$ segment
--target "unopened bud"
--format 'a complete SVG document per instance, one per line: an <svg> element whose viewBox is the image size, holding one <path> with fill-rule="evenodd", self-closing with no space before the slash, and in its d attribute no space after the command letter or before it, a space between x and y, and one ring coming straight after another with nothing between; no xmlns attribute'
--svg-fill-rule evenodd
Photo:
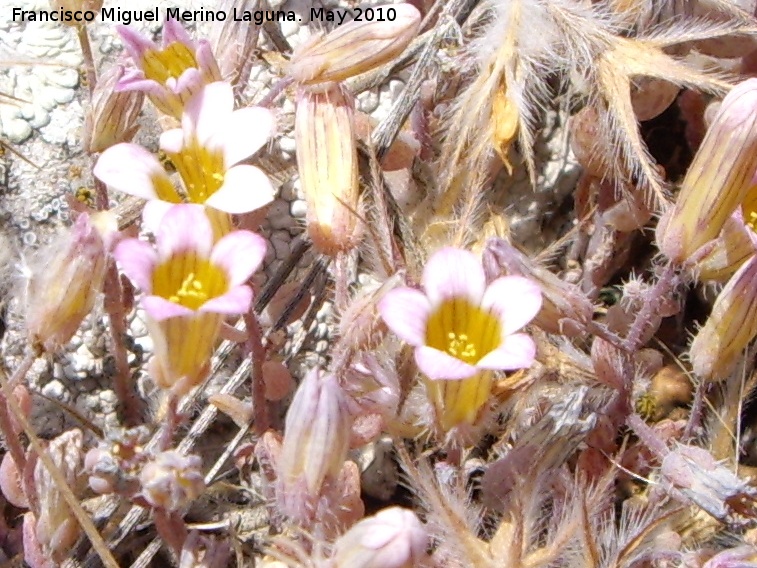
<svg viewBox="0 0 757 568"><path fill-rule="evenodd" d="M752 256L732 277L720 293L705 324L698 332L690 347L690 356L694 372L702 378L712 380L722 380L731 373L744 349L757 333L757 258Z"/></svg>
<svg viewBox="0 0 757 568"><path fill-rule="evenodd" d="M158 454L153 461L144 466L140 476L142 487L142 494L151 506L171 512L177 511L190 503L202 494L205 488L204 481L201 470L202 460L196 455L185 456L177 451L169 450Z"/></svg>
<svg viewBox="0 0 757 568"><path fill-rule="evenodd" d="M658 238L660 249L671 261L683 264L701 247L718 236L727 219L743 201L754 182L754 177L757 170L757 79L749 79L736 86L725 98L692 163L682 184L682 188L672 211L662 218L658 227Z"/></svg>
<svg viewBox="0 0 757 568"><path fill-rule="evenodd" d="M38 267L32 270L27 289L27 326L30 337L49 351L54 351L68 342L78 329L84 317L90 313L103 282L106 264L103 240L87 214L81 214L71 229L52 243L49 249L42 253Z"/></svg>
<svg viewBox="0 0 757 568"><path fill-rule="evenodd" d="M720 235L713 243L712 249L696 262L695 276L701 281L725 281L746 261L757 253L757 235L743 221L743 216L738 209L725 223Z"/></svg>
<svg viewBox="0 0 757 568"><path fill-rule="evenodd" d="M363 73L390 61L399 55L416 35L421 21L421 14L412 4L402 3L391 5L381 5L366 9L362 19L350 22L323 36L316 36L301 46L292 56L289 73L294 80L302 84L310 84L340 81Z"/></svg>
<svg viewBox="0 0 757 568"><path fill-rule="evenodd" d="M255 50L261 26L245 23L236 18L226 18L218 21L211 27L209 41L217 60L221 77L235 87L235 93L239 89L243 89L247 84L254 61L252 54ZM222 0L216 4L217 9L227 14L232 13L252 13L259 8L259 0Z"/></svg>
<svg viewBox="0 0 757 568"><path fill-rule="evenodd" d="M335 544L334 563L336 568L360 567L365 568L408 568L420 566L426 556L426 549L428 545L428 535L422 524L412 511L398 507L391 507L361 521L339 538Z"/></svg>
<svg viewBox="0 0 757 568"><path fill-rule="evenodd" d="M124 69L120 64L109 68L99 77L85 121L83 138L85 146L85 151L91 154L103 151L107 148L121 142L129 142L136 133L139 127L137 122L144 100L144 93L140 91L115 91L116 85L123 75Z"/></svg>
<svg viewBox="0 0 757 568"><path fill-rule="evenodd" d="M360 235L358 212L359 198L357 148L354 125L354 105L351 97L338 85L332 85L328 91L315 93L303 90L299 93L295 124L295 138L297 150L297 160L301 184L307 205L307 225L308 233L316 249L323 254L331 255L352 249L357 245Z"/></svg>
<svg viewBox="0 0 757 568"><path fill-rule="evenodd" d="M38 493L39 513L35 528L36 537L44 552L50 555L55 562L61 562L69 556L70 550L80 535L80 528L58 487L43 462L38 461L34 473L34 485ZM81 475L83 435L81 431L75 429L62 434L51 442L47 449L48 454L76 496L80 496L83 492L84 479Z"/></svg>
<svg viewBox="0 0 757 568"><path fill-rule="evenodd" d="M297 520L307 520L314 509L323 484L327 478L336 479L341 470L347 455L350 436L350 421L346 397L334 374L321 374L318 369L314 369L306 375L295 394L286 416L284 440L278 465L278 480L277 497L284 513Z"/></svg>

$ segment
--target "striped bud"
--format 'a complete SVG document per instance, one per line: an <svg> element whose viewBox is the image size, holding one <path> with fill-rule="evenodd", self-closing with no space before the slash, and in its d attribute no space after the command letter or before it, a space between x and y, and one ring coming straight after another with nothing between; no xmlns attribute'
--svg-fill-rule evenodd
<svg viewBox="0 0 757 568"><path fill-rule="evenodd" d="M101 289L105 273L106 260L103 240L89 215L81 214L68 232L58 237L40 257L38 266L32 270L27 289L27 329L32 340L52 352L66 344L76 332L84 318L89 314Z"/></svg>
<svg viewBox="0 0 757 568"><path fill-rule="evenodd" d="M354 20L337 28L328 34L315 36L299 48L292 57L289 72L293 79L303 85L309 85L334 81L341 81L368 71L393 59L401 53L417 34L421 20L420 12L410 4L402 3L393 5L383 5L365 9L360 20Z"/></svg>
<svg viewBox="0 0 757 568"><path fill-rule="evenodd" d="M745 198L754 181L754 177L757 170L757 79L749 79L736 86L725 98L692 163L683 182L677 201L671 212L665 215L658 226L658 238L660 250L672 261L681 264L688 260L701 247L718 236L726 221Z"/></svg>
<svg viewBox="0 0 757 568"><path fill-rule="evenodd" d="M298 95L295 125L295 137L300 181L307 205L307 232L318 252L330 255L352 249L357 245L360 235L358 214L359 196L357 150L354 123L354 100L341 86L334 84L327 90L314 92L302 89Z"/></svg>
<svg viewBox="0 0 757 568"><path fill-rule="evenodd" d="M107 69L99 78L85 120L83 137L86 151L90 153L102 152L107 148L121 142L129 142L134 136L139 127L137 122L144 100L144 93L137 91L124 92L115 90L116 85L123 75L124 69L120 64Z"/></svg>
<svg viewBox="0 0 757 568"><path fill-rule="evenodd" d="M349 445L351 423L347 406L347 398L336 377L330 374L323 374L316 368L306 375L295 394L286 416L285 433L278 466L278 485L276 493L280 508L288 517L305 523L314 512L324 484L328 480L334 480L338 477L346 459Z"/></svg>
<svg viewBox="0 0 757 568"><path fill-rule="evenodd" d="M705 324L698 332L690 347L690 356L694 372L702 378L710 380L721 380L726 378L734 369L742 352L757 333L757 257L751 257L733 276L720 293Z"/></svg>

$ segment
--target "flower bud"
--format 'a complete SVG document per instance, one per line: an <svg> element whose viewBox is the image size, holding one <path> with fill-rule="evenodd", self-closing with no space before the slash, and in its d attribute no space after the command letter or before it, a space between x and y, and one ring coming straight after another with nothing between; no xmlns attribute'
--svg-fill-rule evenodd
<svg viewBox="0 0 757 568"><path fill-rule="evenodd" d="M333 557L336 568L360 567L365 568L409 568L419 565L426 556L426 549L428 545L428 535L419 519L412 511L398 507L392 507L383 510L378 513L359 522L337 540Z"/></svg>
<svg viewBox="0 0 757 568"><path fill-rule="evenodd" d="M278 466L278 480L277 495L282 511L293 519L304 521L310 517L321 491L322 486L327 478L336 479L342 469L349 447L350 421L346 397L334 374L321 374L319 369L314 369L306 375L295 394L286 416L285 433Z"/></svg>
<svg viewBox="0 0 757 568"><path fill-rule="evenodd" d="M242 22L237 19L225 18L218 21L211 27L209 40L213 53L216 57L221 77L235 87L235 93L239 90L245 88L248 82L254 59L250 54L255 51L261 26ZM237 13L252 12L259 7L258 0L221 0L216 5L218 9L229 15L233 10Z"/></svg>
<svg viewBox="0 0 757 568"><path fill-rule="evenodd" d="M749 79L736 86L725 98L685 177L675 206L658 227L658 238L660 249L672 262L683 263L705 244L717 237L728 218L742 202L751 186L755 183L754 177L757 167L757 79Z"/></svg>
<svg viewBox="0 0 757 568"><path fill-rule="evenodd" d="M27 287L27 327L30 337L51 352L66 344L78 329L83 319L91 311L104 279L106 261L103 240L87 214L81 214L67 234L62 235L43 253L38 266L32 270Z"/></svg>
<svg viewBox="0 0 757 568"><path fill-rule="evenodd" d="M295 138L297 150L297 160L301 184L307 205L307 225L308 233L316 249L325 254L331 255L354 248L360 236L358 215L359 197L357 150L354 125L354 106L350 95L340 86L333 84L329 90L316 93L303 90L299 92L295 123Z"/></svg>
<svg viewBox="0 0 757 568"><path fill-rule="evenodd" d="M205 488L204 481L201 470L202 460L196 455L185 456L174 450L170 450L158 454L153 461L144 466L140 476L142 487L142 494L149 504L169 512L174 512L179 510L201 495Z"/></svg>
<svg viewBox="0 0 757 568"><path fill-rule="evenodd" d="M693 370L700 377L711 380L722 380L731 373L744 349L757 333L757 262L757 257L751 257L732 277L720 293L705 324L698 332L690 347L690 354Z"/></svg>
<svg viewBox="0 0 757 568"><path fill-rule="evenodd" d="M365 10L364 18L360 21L355 20L339 27L327 34L315 36L299 48L292 57L288 74L302 85L344 80L370 70L397 57L417 34L421 20L421 15L415 7L407 3L376 6ZM370 9L375 17L375 21L368 21Z"/></svg>
<svg viewBox="0 0 757 568"><path fill-rule="evenodd" d="M99 78L85 120L83 138L86 152L91 154L103 151L107 148L121 142L128 142L132 139L139 127L137 122L144 100L144 93L139 91L115 91L116 85L123 75L124 68L118 64L105 70Z"/></svg>
<svg viewBox="0 0 757 568"><path fill-rule="evenodd" d="M741 211L737 210L725 223L720 235L713 243L712 250L708 251L702 258L697 260L695 273L698 280L703 281L725 281L745 262L757 252L757 235L744 223Z"/></svg>
<svg viewBox="0 0 757 568"><path fill-rule="evenodd" d="M39 513L35 527L36 538L45 553L49 554L55 562L61 562L68 557L71 548L79 537L80 528L56 484L43 462L38 461L34 473L34 485L38 493ZM83 435L81 431L75 429L64 433L51 442L47 449L48 454L77 497L82 493L84 479L81 475Z"/></svg>

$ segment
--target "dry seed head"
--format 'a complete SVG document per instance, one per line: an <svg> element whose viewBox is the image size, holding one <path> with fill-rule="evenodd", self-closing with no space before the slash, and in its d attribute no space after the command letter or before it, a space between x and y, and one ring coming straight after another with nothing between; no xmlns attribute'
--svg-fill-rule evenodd
<svg viewBox="0 0 757 568"><path fill-rule="evenodd" d="M316 249L323 254L331 255L352 249L357 245L360 235L360 221L358 217L359 195L357 149L354 124L354 100L340 85L333 84L327 90L316 92L303 89L299 92L295 123L295 138L297 150L297 160L301 184L307 205L307 225L308 233Z"/></svg>
<svg viewBox="0 0 757 568"><path fill-rule="evenodd" d="M102 152L107 148L121 142L128 142L132 139L139 127L137 122L144 100L144 93L140 91L116 91L115 86L122 77L124 70L122 66L116 65L106 69L99 78L85 120L83 137L86 151L90 153Z"/></svg>
<svg viewBox="0 0 757 568"><path fill-rule="evenodd" d="M399 55L416 35L421 21L421 15L415 7L406 3L373 7L374 14L385 14L388 20L393 10L395 17L390 21L352 21L323 36L316 36L304 44L292 56L289 73L294 80L303 85L310 85L335 81L341 81L368 71L393 59Z"/></svg>
<svg viewBox="0 0 757 568"><path fill-rule="evenodd" d="M170 512L177 511L190 503L202 494L205 488L202 472L202 461L200 457L195 455L185 456L174 450L169 450L160 453L144 467L140 475L140 480L142 487L142 494L153 507L160 508Z"/></svg>

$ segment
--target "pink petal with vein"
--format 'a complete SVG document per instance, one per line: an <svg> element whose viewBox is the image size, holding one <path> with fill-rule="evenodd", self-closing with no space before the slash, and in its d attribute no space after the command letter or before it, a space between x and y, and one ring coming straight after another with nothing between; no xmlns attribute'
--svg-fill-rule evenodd
<svg viewBox="0 0 757 568"><path fill-rule="evenodd" d="M253 166L245 165L239 165L231 168L224 175L224 184L205 201L206 205L231 214L237 214L250 212L268 205L274 199L275 191L268 177L259 169Z"/></svg>
<svg viewBox="0 0 757 568"><path fill-rule="evenodd" d="M474 305L478 305L484 293L486 286L485 275L480 261L474 254L466 250L450 247L445 247L433 254L427 263L422 276L422 283L432 305L438 305L445 299L460 297L468 298Z"/></svg>
<svg viewBox="0 0 757 568"><path fill-rule="evenodd" d="M264 259L267 248L266 241L261 236L249 231L239 230L225 235L215 244L210 259L213 264L224 269L229 279L229 287L238 286L248 280L251 275L258 269Z"/></svg>
<svg viewBox="0 0 757 568"><path fill-rule="evenodd" d="M415 359L419 369L430 379L435 380L457 380L473 377L478 371L476 367L468 364L441 351L427 346L422 346L415 349Z"/></svg>
<svg viewBox="0 0 757 568"><path fill-rule="evenodd" d="M214 82L204 86L187 102L182 120L182 128L189 132L195 132L198 139L203 144L209 141L218 130L220 125L224 125L232 113L234 104L233 91L231 85L225 82Z"/></svg>
<svg viewBox="0 0 757 568"><path fill-rule="evenodd" d="M146 242L135 239L127 239L120 242L113 251L113 255L124 273L143 293L150 294L152 290L152 277L157 261L157 255L153 246Z"/></svg>
<svg viewBox="0 0 757 568"><path fill-rule="evenodd" d="M399 337L411 345L416 346L422 346L425 342L426 326L431 310L431 306L427 297L421 292L415 289L407 287L392 289L382 298L378 305L379 312L388 327Z"/></svg>
<svg viewBox="0 0 757 568"><path fill-rule="evenodd" d="M481 302L481 307L495 315L501 322L503 335L509 335L519 330L533 319L542 307L542 295L539 286L528 279L518 276L506 276L497 279L488 286Z"/></svg>
<svg viewBox="0 0 757 568"><path fill-rule="evenodd" d="M496 370L513 370L531 367L533 363L535 356L536 349L533 340L525 334L514 334L508 336L505 340L502 346L489 353L480 360L476 366L480 368Z"/></svg>
<svg viewBox="0 0 757 568"><path fill-rule="evenodd" d="M251 306L252 298L252 290L247 286L236 286L223 295L208 301L200 307L199 312L226 314L229 315L240 315L248 312Z"/></svg>
<svg viewBox="0 0 757 568"><path fill-rule="evenodd" d="M147 315L159 322L173 317L192 316L195 312L189 308L170 301L162 297L153 295L142 297L141 304Z"/></svg>
<svg viewBox="0 0 757 568"><path fill-rule="evenodd" d="M93 174L105 184L119 191L145 199L155 199L157 195L155 189L155 183L161 181L171 183L162 166L155 156L142 147L135 144L121 143L106 149L100 156L93 170Z"/></svg>
<svg viewBox="0 0 757 568"><path fill-rule="evenodd" d="M213 244L213 233L211 223L205 214L203 206L192 204L178 204L171 207L164 215L156 237L158 256L162 262L179 252L190 251L202 258L209 258Z"/></svg>
<svg viewBox="0 0 757 568"><path fill-rule="evenodd" d="M267 143L274 133L275 129L275 119L273 113L267 109L260 107L250 107L235 111L225 118L224 122L219 125L214 135L211 143L224 148L224 162L227 168L232 166L239 162L248 158L254 154Z"/></svg>

